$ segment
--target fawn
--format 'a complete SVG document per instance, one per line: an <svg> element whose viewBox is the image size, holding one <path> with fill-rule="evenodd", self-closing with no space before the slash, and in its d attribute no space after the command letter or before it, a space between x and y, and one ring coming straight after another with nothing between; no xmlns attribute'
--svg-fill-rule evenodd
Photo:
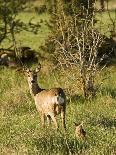
<svg viewBox="0 0 116 155"><path fill-rule="evenodd" d="M30 91L31 94L34 99L36 107L39 113L40 113L42 125L44 126L45 124L45 118L47 118L48 123L50 126L51 118L54 123L56 130L58 127L58 125L56 116L60 113L61 113L62 123L62 127L65 128L66 128L65 121L66 102L66 97L64 92L62 88L57 88L45 89L41 89L38 84L37 81L37 74L40 70L41 69L41 65L40 65L34 70L33 71L27 68L24 68L24 72L27 78Z"/></svg>
<svg viewBox="0 0 116 155"><path fill-rule="evenodd" d="M78 124L74 122L76 129L75 130L75 134L78 139L79 137L83 139L86 138L86 133L84 129L83 128L83 122L80 124Z"/></svg>

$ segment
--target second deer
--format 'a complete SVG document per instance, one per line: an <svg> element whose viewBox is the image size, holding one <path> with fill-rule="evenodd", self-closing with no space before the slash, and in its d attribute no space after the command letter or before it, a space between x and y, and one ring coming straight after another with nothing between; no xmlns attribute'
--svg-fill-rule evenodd
<svg viewBox="0 0 116 155"><path fill-rule="evenodd" d="M80 124L78 124L74 122L75 126L75 136L78 138L82 138L82 139L86 138L86 132L83 128L83 122Z"/></svg>
<svg viewBox="0 0 116 155"><path fill-rule="evenodd" d="M61 113L62 123L62 127L65 128L66 128L65 121L66 102L66 97L64 92L62 88L57 88L45 89L41 89L38 84L37 81L37 75L41 68L41 65L39 65L36 69L32 71L33 70L27 69L29 68L24 69L25 74L27 78L30 91L30 92L34 99L35 103L37 109L40 114L41 119L43 127L45 124L45 118L47 118L49 125L51 121L51 118L53 120L56 130L58 127L58 125L56 116L60 113Z"/></svg>

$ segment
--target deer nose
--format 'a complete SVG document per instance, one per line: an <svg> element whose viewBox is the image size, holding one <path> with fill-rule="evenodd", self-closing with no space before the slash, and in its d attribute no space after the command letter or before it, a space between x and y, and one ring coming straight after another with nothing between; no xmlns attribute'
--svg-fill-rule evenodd
<svg viewBox="0 0 116 155"><path fill-rule="evenodd" d="M32 80L31 83L34 83L36 81Z"/></svg>

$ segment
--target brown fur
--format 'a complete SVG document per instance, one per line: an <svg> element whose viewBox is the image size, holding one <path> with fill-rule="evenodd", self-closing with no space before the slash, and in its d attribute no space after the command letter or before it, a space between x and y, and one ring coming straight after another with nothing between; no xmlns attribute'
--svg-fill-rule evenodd
<svg viewBox="0 0 116 155"><path fill-rule="evenodd" d="M84 129L83 128L83 124L82 122L79 126L77 123L73 123L75 124L75 136L78 138L84 138L82 139L86 138L86 133Z"/></svg>
<svg viewBox="0 0 116 155"><path fill-rule="evenodd" d="M30 90L30 92L33 97L35 101L35 104L37 109L40 114L43 127L45 124L45 118L46 116L49 124L50 124L51 119L52 119L56 128L58 128L57 120L56 116L60 113L61 113L62 123L63 128L65 128L65 118L66 102L66 98L65 94L62 89L63 88L57 88L45 89L41 89L37 83L37 72L39 72L39 70L37 68L35 71L31 71L28 69L26 69L25 72L27 77Z"/></svg>

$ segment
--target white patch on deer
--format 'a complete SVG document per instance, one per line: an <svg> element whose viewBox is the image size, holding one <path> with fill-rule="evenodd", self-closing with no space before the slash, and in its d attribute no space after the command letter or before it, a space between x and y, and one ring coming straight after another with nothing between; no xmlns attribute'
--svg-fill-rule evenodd
<svg viewBox="0 0 116 155"><path fill-rule="evenodd" d="M64 102L64 98L60 96L58 98L58 103L63 104Z"/></svg>
<svg viewBox="0 0 116 155"><path fill-rule="evenodd" d="M53 96L52 99L52 103L56 103L57 101L57 96Z"/></svg>
<svg viewBox="0 0 116 155"><path fill-rule="evenodd" d="M54 96L52 99L52 103L61 104L65 103L64 102L64 98L60 96Z"/></svg>

